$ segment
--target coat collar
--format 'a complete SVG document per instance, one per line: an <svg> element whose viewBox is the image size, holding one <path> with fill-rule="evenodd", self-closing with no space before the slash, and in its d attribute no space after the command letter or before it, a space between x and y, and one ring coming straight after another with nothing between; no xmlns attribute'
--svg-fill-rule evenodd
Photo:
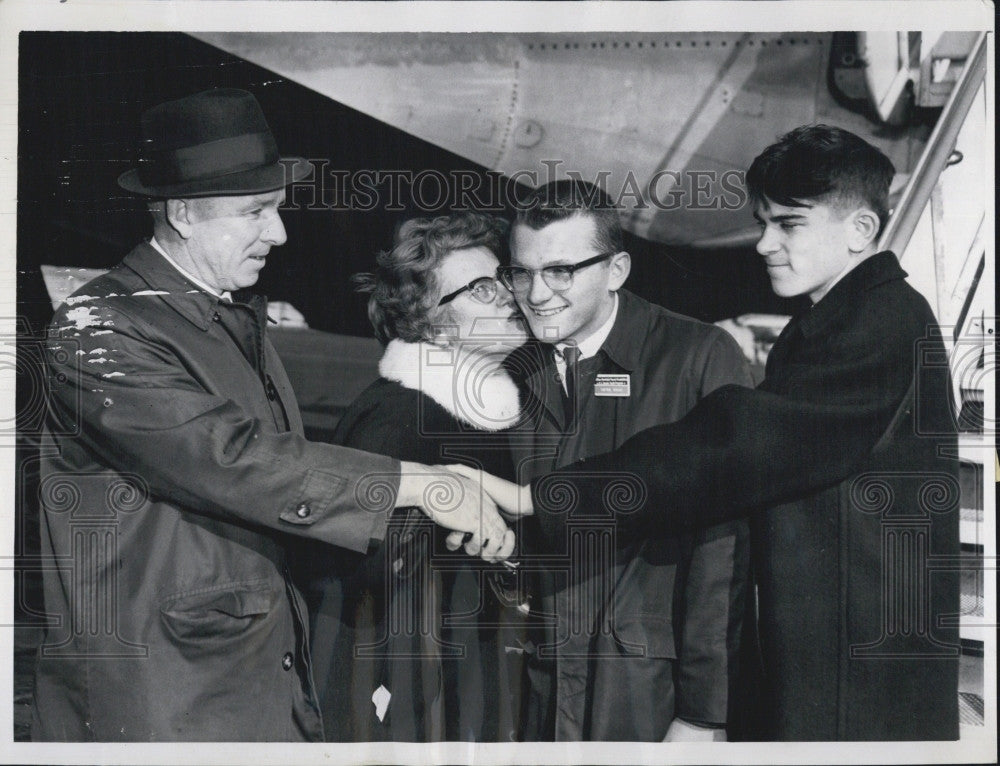
<svg viewBox="0 0 1000 766"><path fill-rule="evenodd" d="M511 377L502 368L490 375L483 375L480 367L471 359L459 360L456 365L453 351L424 343L409 343L396 339L389 343L379 364L379 372L382 377L424 394L434 400L456 419L480 430L497 431L513 426L520 419L520 400L518 391Z"/></svg>
<svg viewBox="0 0 1000 766"><path fill-rule="evenodd" d="M826 327L844 311L849 310L855 299L867 291L887 282L905 278L908 274L900 267L897 257L890 251L882 251L865 259L839 281L823 298L804 313L798 327L804 336L812 337L823 332Z"/></svg>
<svg viewBox="0 0 1000 766"><path fill-rule="evenodd" d="M123 265L127 267L146 283L150 289L141 293L157 296L201 330L207 331L211 324L220 304L226 305L218 297L205 291L187 279L150 245L145 241L132 250L123 260ZM251 294L247 289L232 294L233 304L246 304L261 322L266 322L266 297Z"/></svg>
<svg viewBox="0 0 1000 766"><path fill-rule="evenodd" d="M600 351L604 352L613 362L624 370L631 372L639 365L646 336L645 328L648 323L648 309L644 302L628 291L623 289L618 291L619 306L617 316L609 334L602 345ZM532 390L537 394L542 391L543 376L554 364L551 351L552 346L538 341L533 341L543 362L533 368L527 378Z"/></svg>
<svg viewBox="0 0 1000 766"><path fill-rule="evenodd" d="M650 307L647 303L628 291L621 288L618 292L619 303L617 315L613 327L599 350L606 354L615 365L630 373L640 365L642 350L647 334L647 327L650 321ZM542 403L556 422L562 423L564 418L561 389L557 383L549 386L556 374L551 345L532 339L522 352L530 371L522 378L536 400Z"/></svg>
<svg viewBox="0 0 1000 766"><path fill-rule="evenodd" d="M619 310L615 323L601 350L605 352L614 363L626 371L631 372L640 364L642 352L647 336L646 328L650 319L650 306L626 290L618 290Z"/></svg>

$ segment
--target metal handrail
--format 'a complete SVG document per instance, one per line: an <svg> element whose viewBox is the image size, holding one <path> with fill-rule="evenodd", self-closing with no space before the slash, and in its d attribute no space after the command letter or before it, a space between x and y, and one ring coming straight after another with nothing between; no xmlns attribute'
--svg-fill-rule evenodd
<svg viewBox="0 0 1000 766"><path fill-rule="evenodd" d="M899 258L905 250L942 171L947 165L961 129L986 74L987 32L982 32L976 40L962 73L946 104L921 157L904 190L900 200L879 241L878 250L892 250Z"/></svg>

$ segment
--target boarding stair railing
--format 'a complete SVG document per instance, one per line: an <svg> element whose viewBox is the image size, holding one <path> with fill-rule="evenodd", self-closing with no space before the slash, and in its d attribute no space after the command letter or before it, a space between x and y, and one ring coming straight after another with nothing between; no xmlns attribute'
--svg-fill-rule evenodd
<svg viewBox="0 0 1000 766"><path fill-rule="evenodd" d="M996 628L986 623L983 603L995 603L995 555L988 555L987 532L992 540L995 532L995 493L984 492L984 472L997 472L995 390L996 359L994 190L992 179L994 164L994 89L987 63L992 56L992 37L985 32L977 38L912 175L880 240L880 248L895 251L914 286L924 294L937 316L948 352L960 445L957 457L960 463L962 556L954 563L962 572L961 613L958 618L963 655L983 657L985 633Z"/></svg>

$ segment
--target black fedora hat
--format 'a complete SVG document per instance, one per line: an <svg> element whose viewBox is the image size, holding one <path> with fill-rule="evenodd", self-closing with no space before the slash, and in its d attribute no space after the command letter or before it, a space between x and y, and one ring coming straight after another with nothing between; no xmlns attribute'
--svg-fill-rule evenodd
<svg viewBox="0 0 1000 766"><path fill-rule="evenodd" d="M188 197L254 194L276 190L292 182L307 179L313 168L303 158L279 156L273 136L255 97L248 92L237 89L213 89L158 105L144 112L141 119L142 142L138 168L120 175L117 183L128 191L152 197Z"/></svg>

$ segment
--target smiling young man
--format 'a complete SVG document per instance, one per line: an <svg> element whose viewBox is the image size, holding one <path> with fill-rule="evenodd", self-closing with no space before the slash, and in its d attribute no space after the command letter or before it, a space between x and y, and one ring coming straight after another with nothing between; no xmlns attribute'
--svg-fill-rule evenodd
<svg viewBox="0 0 1000 766"><path fill-rule="evenodd" d="M613 520L605 524L571 528L553 556L530 559L531 539L525 540L526 566L538 572L532 587L533 634L526 662L529 685L522 736L529 740L707 741L725 739L749 552L745 522L730 522L697 533L618 543ZM717 328L665 310L622 289L630 271L630 256L624 250L618 212L603 191L589 184L566 179L538 188L518 213L511 234L511 265L497 272L517 302L540 346L527 380L536 416L514 450L523 480L616 448L641 429L679 419L702 397L725 384L753 385L746 363L734 340Z"/></svg>
<svg viewBox="0 0 1000 766"><path fill-rule="evenodd" d="M887 190L894 170L887 159L870 151L872 147L855 145L853 134L815 126L794 132L757 158L748 173L747 182L754 204L754 217L761 227L761 236L756 247L763 259L774 292L781 297L808 296L813 305L818 303L838 281L875 253L875 243L883 221L888 217ZM815 155L824 150L826 162L817 162ZM796 159L813 160L801 168ZM832 145L827 147L821 142L824 138Z"/></svg>
<svg viewBox="0 0 1000 766"><path fill-rule="evenodd" d="M779 296L808 295L813 305L788 323L769 355L764 380L755 391L728 385L708 395L681 421L643 431L611 454L578 461L519 490L487 478L487 488L502 505L533 513L544 540L557 547L565 537L568 516L614 516L623 539L637 539L750 515L764 680L755 706L768 719L759 737L787 740L921 740L958 738L958 575L950 563L958 553L959 486L947 354L926 300L909 286L893 252L877 252L876 240L888 217L888 191L894 170L887 157L857 136L834 126L812 125L793 130L753 160L746 181L762 231L758 248ZM602 501L620 480L640 480L641 495L624 510ZM577 510L566 510L567 485Z"/></svg>

